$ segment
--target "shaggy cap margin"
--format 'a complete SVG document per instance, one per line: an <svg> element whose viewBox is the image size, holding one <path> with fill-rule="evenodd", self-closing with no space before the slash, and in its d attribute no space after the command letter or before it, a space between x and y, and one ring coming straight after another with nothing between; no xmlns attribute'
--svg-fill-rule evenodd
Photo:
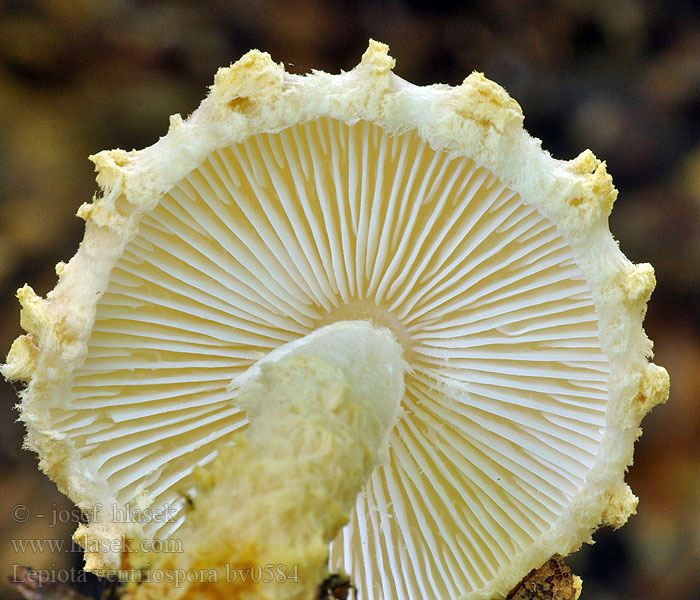
<svg viewBox="0 0 700 600"><path fill-rule="evenodd" d="M524 200L557 225L558 231L574 251L576 261L591 288L599 319L599 339L611 366L606 428L598 459L568 511L526 554L514 557L489 587L468 597L485 599L514 585L529 568L541 564L556 552L565 554L578 548L602 523L620 527L635 510L636 499L623 480L644 414L668 398L669 382L666 370L648 362L653 346L641 327L647 302L656 282L649 264L633 265L619 250L608 229L607 220L617 193L604 165L588 150L571 161L554 160L523 128L523 115L517 103L500 87L479 73L470 74L460 86L415 86L392 74L394 63L387 46L372 40L359 65L350 72L333 75L317 72L302 76L288 74L265 53L253 50L229 67L220 69L208 96L189 118L172 115L168 133L151 147L139 151L107 150L90 157L95 164L101 193L77 212L86 222L86 233L78 251L68 264L57 264L58 284L43 300L27 285L20 289L21 323L27 334L16 339L1 370L6 379L28 382L21 394L20 418L27 426L26 447L39 453L41 469L55 480L59 488L84 509L111 499L105 484L87 474L70 439L52 427L46 407L59 406L69 393L72 373L84 360L98 302L106 288L112 267L136 232L139 221L184 174L198 166L212 150L242 141L254 134L275 131L326 115L351 124L364 118L395 134L413 129L435 149L468 156L494 173Z"/></svg>

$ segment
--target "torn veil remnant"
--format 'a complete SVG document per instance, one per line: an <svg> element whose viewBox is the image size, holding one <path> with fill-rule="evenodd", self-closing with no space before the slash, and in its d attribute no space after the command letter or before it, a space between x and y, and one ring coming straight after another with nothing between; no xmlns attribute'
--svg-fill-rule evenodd
<svg viewBox="0 0 700 600"><path fill-rule="evenodd" d="M119 521L103 510L77 532L92 571L144 566L196 573L212 564L217 576L169 587L169 597L209 597L208 593L311 598L330 570L350 573L359 598L486 598L503 596L533 568L576 549L603 523L622 526L637 503L623 479L643 415L668 396L666 371L648 362L652 347L640 324L655 280L650 265L633 265L620 253L606 222L616 193L604 166L588 150L572 161L553 160L523 128L520 107L498 86L475 72L460 86L415 87L394 75L386 46L372 41L359 66L346 74L293 76L263 53L252 50L229 68L221 69L207 98L188 120L173 116L168 134L144 151L105 151L93 157L103 196L78 211L86 221L86 236L74 259L58 268L59 285L43 300L26 287L19 291L25 334L14 343L3 370L6 378L27 380L21 407L29 447L39 452L40 466L83 510L105 505L140 516ZM227 579L225 569L249 570L270 560L282 566L278 588ZM298 425L288 447L263 443L269 422L283 427L286 418ZM133 592L146 598L164 594L166 584L150 581ZM148 552L167 540L181 540L183 553ZM289 586L292 564L300 565L305 585ZM133 540L128 553L108 542Z"/></svg>

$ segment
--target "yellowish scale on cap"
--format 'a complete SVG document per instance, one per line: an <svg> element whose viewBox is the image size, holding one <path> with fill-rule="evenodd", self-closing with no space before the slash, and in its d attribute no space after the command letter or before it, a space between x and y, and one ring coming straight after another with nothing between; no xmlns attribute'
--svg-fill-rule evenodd
<svg viewBox="0 0 700 600"><path fill-rule="evenodd" d="M483 73L475 72L467 77L458 90L463 105L455 111L465 119L473 120L485 127L493 128L498 132L502 132L512 124L520 124L523 120L522 110L518 103L508 95L502 87L485 77Z"/></svg>

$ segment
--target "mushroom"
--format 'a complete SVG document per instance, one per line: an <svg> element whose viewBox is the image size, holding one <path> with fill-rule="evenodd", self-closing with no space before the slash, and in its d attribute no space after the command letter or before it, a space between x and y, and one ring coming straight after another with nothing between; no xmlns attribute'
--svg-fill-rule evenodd
<svg viewBox="0 0 700 600"><path fill-rule="evenodd" d="M643 415L668 396L668 374L648 361L652 346L640 325L655 282L651 265L633 265L620 253L606 223L617 193L604 165L587 150L572 161L555 160L524 130L521 108L497 85L475 72L460 86L417 87L395 76L387 46L372 41L359 66L345 74L290 75L266 54L254 50L217 74L209 95L187 120L173 115L168 134L144 151L105 151L94 156L101 194L78 211L86 223L85 239L69 264L58 264L59 284L42 300L27 285L19 291L25 334L14 343L2 372L9 379L27 380L20 411L27 428L26 445L40 455L40 466L92 519L75 534L86 547L87 568L99 572L136 565L113 540L190 541L182 556L145 553L153 565L205 565L204 554L223 548L216 532L231 532L225 498L264 471L239 468L247 447L265 452L264 436L293 414L294 393L283 417L270 410L286 381L316 403L315 436L343 430L314 389L344 389L336 398L356 397L375 429L346 424L348 445L318 476L318 489L305 485L294 446L273 456L277 473L294 472L297 492L265 484L234 519L239 525L255 515L255 526L227 562L251 566L262 556L297 557L319 585L328 569L350 573L360 599L500 598L534 567L577 549L602 523L620 527L635 510L636 499L623 481ZM303 520L270 520L288 531L270 530L259 507L287 507ZM315 528L313 548L291 543L306 524ZM348 470L353 480L339 492L338 474ZM297 597L292 585L275 597Z"/></svg>

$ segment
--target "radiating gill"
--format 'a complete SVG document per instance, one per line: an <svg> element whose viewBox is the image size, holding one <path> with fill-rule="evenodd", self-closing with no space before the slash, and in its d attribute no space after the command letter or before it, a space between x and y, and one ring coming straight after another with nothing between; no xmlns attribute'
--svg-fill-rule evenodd
<svg viewBox="0 0 700 600"><path fill-rule="evenodd" d="M560 515L583 482L598 453L605 416L609 366L599 347L596 311L590 291L566 241L552 224L493 174L470 159L435 150L412 130L393 135L366 121L353 124L322 118L275 133L259 134L241 144L220 148L172 188L146 218L114 269L110 285L98 306L88 359L74 377L72 414L56 412L55 419L70 435L85 441L84 456L125 504L144 488L177 508L175 522L148 525L148 535L174 535L184 516L181 490L191 487L190 471L216 456L217 447L246 426L245 416L231 407L226 384L273 349L334 321L360 319L393 329L413 370L407 376L402 418L391 437L391 461L373 473L348 525L331 547L331 563L350 572L369 589L378 582L398 598L414 598L424 581L434 581L443 594L455 597L492 579L502 558L524 549ZM415 587L385 576L397 570L414 579ZM431 479L431 493L417 484Z"/></svg>

